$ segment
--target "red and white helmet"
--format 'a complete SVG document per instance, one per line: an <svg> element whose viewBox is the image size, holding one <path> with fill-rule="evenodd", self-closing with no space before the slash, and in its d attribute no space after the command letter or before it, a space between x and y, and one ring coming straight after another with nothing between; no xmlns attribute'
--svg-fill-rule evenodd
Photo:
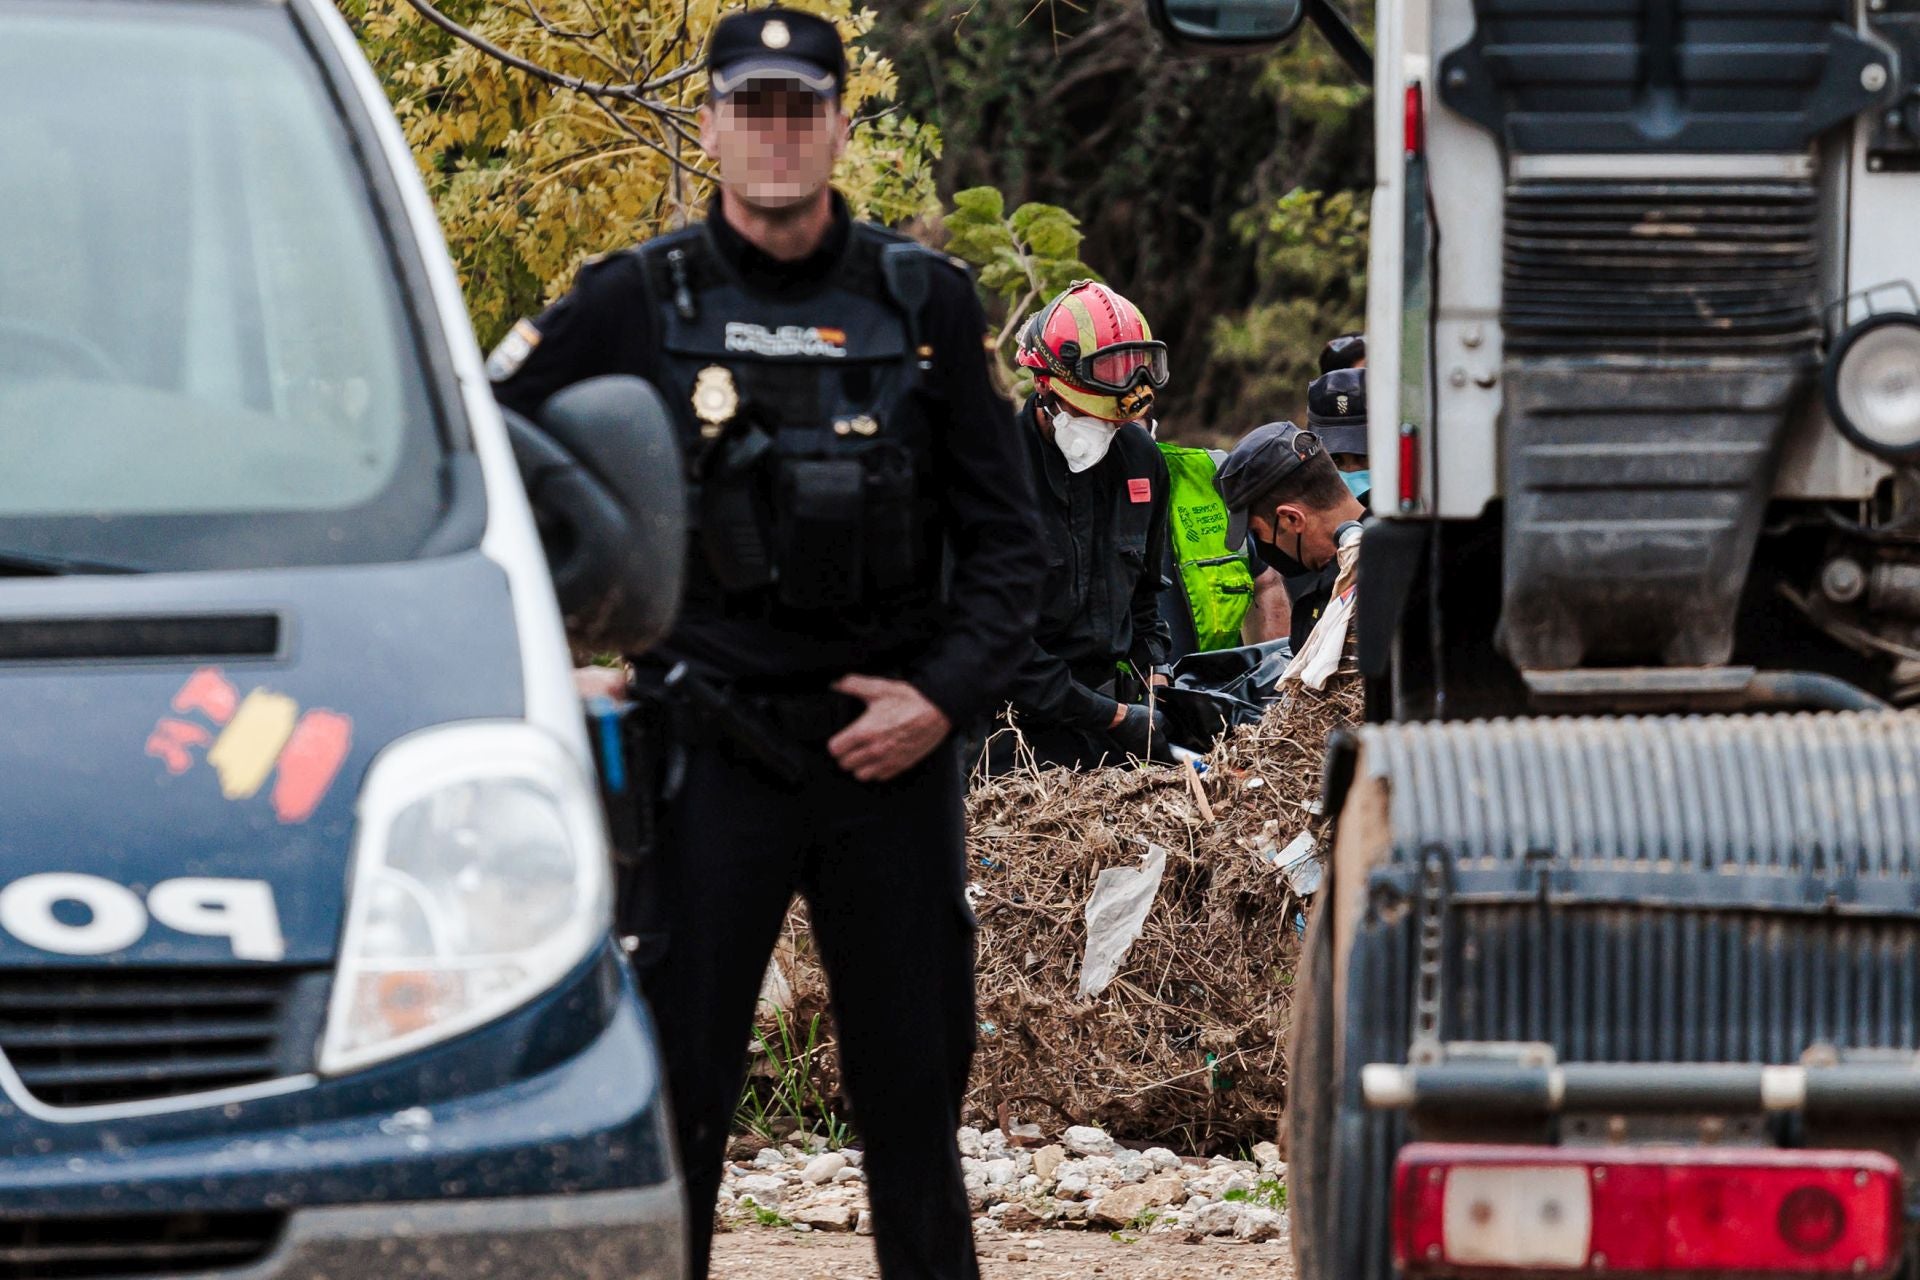
<svg viewBox="0 0 1920 1280"><path fill-rule="evenodd" d="M1017 364L1035 370L1035 387L1080 414L1118 423L1139 419L1152 410L1156 391L1168 381L1167 345L1154 340L1144 316L1132 302L1106 284L1078 280L1026 322L1020 337Z"/></svg>

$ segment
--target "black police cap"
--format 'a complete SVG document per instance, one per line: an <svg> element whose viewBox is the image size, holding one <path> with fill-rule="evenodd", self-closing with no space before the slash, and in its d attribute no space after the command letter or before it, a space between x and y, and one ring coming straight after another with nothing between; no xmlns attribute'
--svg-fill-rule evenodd
<svg viewBox="0 0 1920 1280"><path fill-rule="evenodd" d="M1321 450L1321 444L1315 434L1285 421L1263 425L1251 432L1234 446L1216 473L1216 481L1225 504L1232 512L1244 510Z"/></svg>
<svg viewBox="0 0 1920 1280"><path fill-rule="evenodd" d="M1318 365L1320 373L1324 375L1336 370L1353 368L1366 357L1366 341L1364 335L1352 334L1338 337L1327 343L1320 354Z"/></svg>
<svg viewBox="0 0 1920 1280"><path fill-rule="evenodd" d="M765 8L730 14L715 26L707 55L711 91L716 96L724 97L750 81L780 81L800 85L818 94L838 97L843 92L848 70L844 46L835 26L815 14L783 8Z"/></svg>
<svg viewBox="0 0 1920 1280"><path fill-rule="evenodd" d="M1366 369L1339 369L1323 375L1310 385L1308 395L1308 425L1330 453L1366 455L1367 451L1367 434Z"/></svg>

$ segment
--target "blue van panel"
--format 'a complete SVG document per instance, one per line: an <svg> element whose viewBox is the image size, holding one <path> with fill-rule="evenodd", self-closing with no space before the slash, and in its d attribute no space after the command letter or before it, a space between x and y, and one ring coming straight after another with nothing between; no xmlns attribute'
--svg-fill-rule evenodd
<svg viewBox="0 0 1920 1280"><path fill-rule="evenodd" d="M271 885L289 965L327 964L334 958L341 926L356 797L369 764L382 748L408 733L457 720L521 717L525 696L508 580L497 564L474 552L404 564L276 571L8 580L0 599L0 633L52 618L146 620L228 614L269 615L279 620L279 651L272 655L0 661L0 886L24 874L71 873L108 880L144 897L156 882L181 877L239 878ZM231 940L187 935L152 921L134 943L100 956L50 950L13 936L0 919L0 967L235 963Z"/></svg>

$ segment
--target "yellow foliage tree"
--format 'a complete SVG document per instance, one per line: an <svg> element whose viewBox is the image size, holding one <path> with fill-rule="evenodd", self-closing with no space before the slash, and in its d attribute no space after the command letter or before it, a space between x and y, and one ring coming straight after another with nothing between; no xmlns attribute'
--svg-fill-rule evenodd
<svg viewBox="0 0 1920 1280"><path fill-rule="evenodd" d="M491 344L513 320L565 291L583 259L629 245L702 216L709 193L708 164L698 145L695 114L706 93L704 56L711 27L737 4L706 0L347 0L342 7L384 82L438 208L482 343ZM895 94L895 73L889 61L859 44L875 17L847 0L785 0L833 20L849 43L850 74L845 105L855 121L852 141L835 182L859 215L892 224L938 210L932 167L941 143L936 129L884 106Z"/></svg>

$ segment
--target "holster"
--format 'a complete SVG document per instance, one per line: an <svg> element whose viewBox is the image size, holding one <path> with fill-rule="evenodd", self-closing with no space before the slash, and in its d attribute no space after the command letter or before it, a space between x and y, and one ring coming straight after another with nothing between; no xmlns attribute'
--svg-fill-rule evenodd
<svg viewBox="0 0 1920 1280"><path fill-rule="evenodd" d="M589 735L594 749L613 857L615 931L636 966L656 961L666 942L659 879L661 863L660 824L666 803L677 786L676 756L668 703L654 692L644 691L630 704L596 698L587 708Z"/></svg>

